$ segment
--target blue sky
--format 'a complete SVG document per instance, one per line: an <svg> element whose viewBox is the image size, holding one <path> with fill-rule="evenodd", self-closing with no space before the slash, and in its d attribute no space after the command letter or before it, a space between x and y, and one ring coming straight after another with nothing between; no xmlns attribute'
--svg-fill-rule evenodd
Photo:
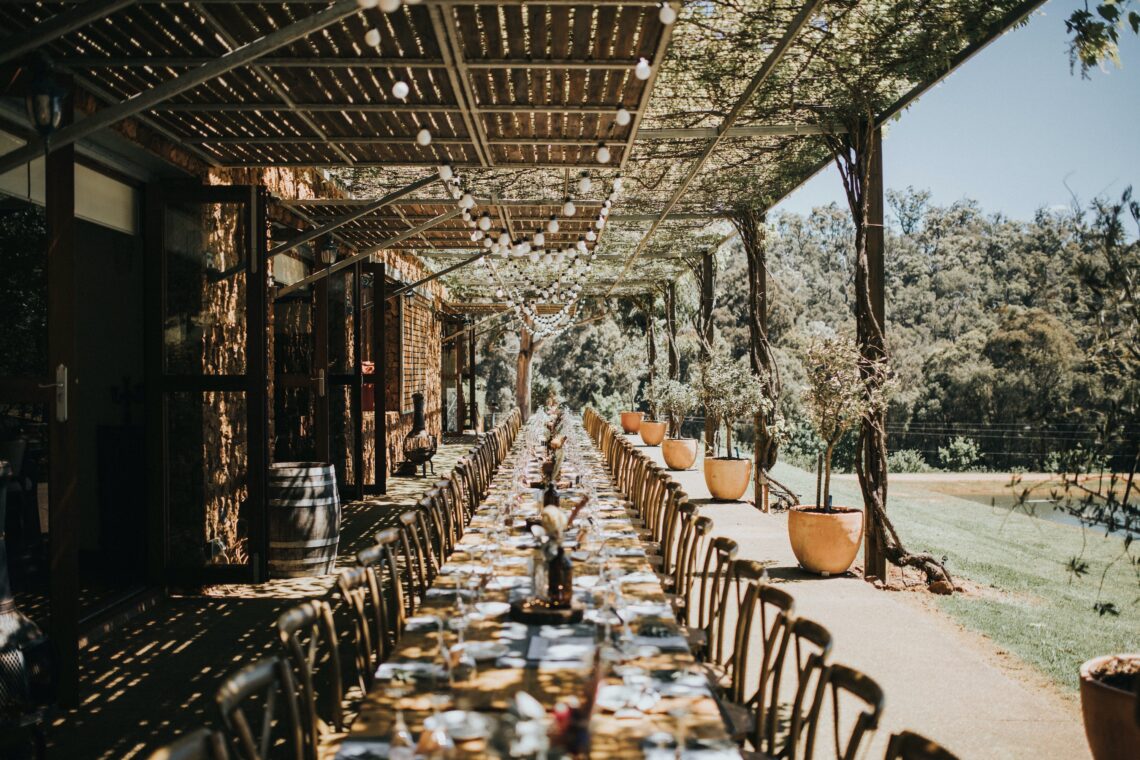
<svg viewBox="0 0 1140 760"><path fill-rule="evenodd" d="M1091 72L1091 81L1070 73L1064 22L1071 10L1084 4L1078 0L1051 0L1035 13L1028 25L1002 36L923 97L890 126L884 140L884 179L887 187L901 189L909 185L932 191L934 202L943 206L966 196L978 200L986 211L1000 211L1011 217L1029 219L1037 208L1071 203L1070 189L1084 202L1100 194L1117 195L1130 183L1140 191L1140 40L1127 30L1121 44L1122 67ZM790 195L775 209L803 213L828 202L845 203L836 171L832 166Z"/></svg>

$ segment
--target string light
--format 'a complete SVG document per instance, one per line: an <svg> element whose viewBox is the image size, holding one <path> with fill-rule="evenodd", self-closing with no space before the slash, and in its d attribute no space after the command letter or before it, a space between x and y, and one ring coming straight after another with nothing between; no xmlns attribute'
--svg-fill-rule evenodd
<svg viewBox="0 0 1140 760"><path fill-rule="evenodd" d="M410 89L407 83L401 80L397 80L392 87L391 92L394 97L400 100L405 100L410 93Z"/></svg>
<svg viewBox="0 0 1140 760"><path fill-rule="evenodd" d="M378 0L357 0L357 4L360 9L365 10L374 8L378 5Z"/></svg>
<svg viewBox="0 0 1140 760"><path fill-rule="evenodd" d="M542 247L545 245L545 236L541 229L536 231L533 237L533 241L535 246Z"/></svg>
<svg viewBox="0 0 1140 760"><path fill-rule="evenodd" d="M547 231L552 234L560 231L559 223L556 215L551 215L551 216L547 224Z"/></svg>
<svg viewBox="0 0 1140 760"><path fill-rule="evenodd" d="M485 212L479 217L478 224L479 229L485 232L490 229L492 222L489 212Z"/></svg>
<svg viewBox="0 0 1140 760"><path fill-rule="evenodd" d="M382 11L386 13L392 13L399 9L401 5L401 0L379 0L379 6Z"/></svg>
<svg viewBox="0 0 1140 760"><path fill-rule="evenodd" d="M659 14L659 19L662 24L667 26L673 24L677 18L677 12L670 2L663 2Z"/></svg>
<svg viewBox="0 0 1140 760"><path fill-rule="evenodd" d="M568 217L573 217L576 212L576 207L572 200L567 196L562 210L563 216Z"/></svg>
<svg viewBox="0 0 1140 760"><path fill-rule="evenodd" d="M432 136L429 130L425 128L422 128L417 132L416 139L417 144L422 147L426 147L430 145L432 140Z"/></svg>
<svg viewBox="0 0 1140 760"><path fill-rule="evenodd" d="M380 33L377 29L373 28L365 32L364 40L366 45L373 48L378 48L381 43L381 38Z"/></svg>
<svg viewBox="0 0 1140 760"><path fill-rule="evenodd" d="M592 188L592 181L587 171L582 171L578 183L578 190L581 195L589 193Z"/></svg>
<svg viewBox="0 0 1140 760"><path fill-rule="evenodd" d="M453 167L448 162L444 162L437 167L437 171L439 176L442 181L446 182L452 179L454 175Z"/></svg>
<svg viewBox="0 0 1140 760"><path fill-rule="evenodd" d="M598 162L604 164L609 162L611 157L610 151L604 143L600 143L596 153L596 158Z"/></svg>
<svg viewBox="0 0 1140 760"><path fill-rule="evenodd" d="M616 123L620 126L626 126L631 123L632 117L629 111L624 107L618 107L615 117Z"/></svg>
<svg viewBox="0 0 1140 760"><path fill-rule="evenodd" d="M651 68L649 62L646 58L643 57L639 59L634 71L636 78L642 81L647 80L651 74Z"/></svg>

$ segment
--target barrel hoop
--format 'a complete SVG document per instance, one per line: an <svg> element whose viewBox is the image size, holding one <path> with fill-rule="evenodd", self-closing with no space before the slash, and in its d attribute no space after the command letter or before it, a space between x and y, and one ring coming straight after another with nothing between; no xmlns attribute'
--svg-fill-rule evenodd
<svg viewBox="0 0 1140 760"><path fill-rule="evenodd" d="M338 536L330 539L324 540L298 541L292 542L270 541L269 545L272 548L289 549L300 548L313 548L329 546L335 546L338 542Z"/></svg>
<svg viewBox="0 0 1140 760"><path fill-rule="evenodd" d="M270 560L269 564L271 568L278 568L324 564L333 562L334 558L330 557L320 557L318 558L312 558L292 560Z"/></svg>
<svg viewBox="0 0 1140 760"><path fill-rule="evenodd" d="M270 506L279 507L320 507L335 506L339 505L339 501L334 497L317 497L306 499L270 498L268 502Z"/></svg>

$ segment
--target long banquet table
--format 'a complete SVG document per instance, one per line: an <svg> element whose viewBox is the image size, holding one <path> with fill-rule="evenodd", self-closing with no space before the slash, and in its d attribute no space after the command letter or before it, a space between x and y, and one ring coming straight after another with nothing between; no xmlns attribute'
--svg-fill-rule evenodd
<svg viewBox="0 0 1140 760"><path fill-rule="evenodd" d="M606 551L605 579L620 578L620 598L595 596L590 588L599 579L586 557L574 552L575 597L587 603L586 621L575 625L535 626L512 622L507 615L470 620L475 572L489 573L482 597L485 602L502 602L530 596L530 559L536 549L524 519L538 516L537 491L522 491L518 483L520 456L532 476L539 457L545 414L539 413L521 430L513 450L494 477L487 496L403 634L395 653L381 668L338 754L338 758L387 757L387 741L399 706L413 737L419 737L426 719L436 710L459 709L487 714L497 720L509 713L520 690L534 697L550 714L556 705L569 699L583 700L594 675L594 647L605 629L589 619L603 613L595 606L607 602L628 625L614 623L608 655L621 651L597 693L634 695L627 704L610 701L596 706L589 721L590 757L674 757L671 738L687 738L685 758L739 758L737 748L728 740L721 715L673 618L666 595L647 558L625 503L614 490L603 460L576 418L566 414L563 429L576 456L568 456L561 475L576 486L568 489L570 498L583 490L593 495L594 538L602 537ZM462 634L467 643L501 641L509 651L492 660L480 663L471 679L439 688L447 679L422 677L437 668L441 621L448 621L443 637L450 647L459 639L452 623L468 619ZM456 743L455 756L476 757L494 754L488 739ZM501 542L491 568L484 547L497 535ZM413 674L412 686L392 687L393 674ZM566 548L574 548L572 525Z"/></svg>

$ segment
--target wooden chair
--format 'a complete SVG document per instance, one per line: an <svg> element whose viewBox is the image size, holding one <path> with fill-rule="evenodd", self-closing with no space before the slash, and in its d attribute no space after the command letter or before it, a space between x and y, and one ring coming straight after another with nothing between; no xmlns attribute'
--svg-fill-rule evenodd
<svg viewBox="0 0 1140 760"><path fill-rule="evenodd" d="M687 618L687 609L691 602L696 562L700 549L714 525L710 517L696 516L689 519L682 537L680 549L672 578L673 598L674 609L679 622L684 622ZM696 515L696 506L693 504L693 515Z"/></svg>
<svg viewBox="0 0 1140 760"><path fill-rule="evenodd" d="M395 529L388 529L375 534L376 545L357 553L357 565L371 568L373 573L369 581L375 587L370 593L380 601L377 607L376 638L381 662L390 656L402 633L406 619L405 590L396 556L399 534Z"/></svg>
<svg viewBox="0 0 1140 760"><path fill-rule="evenodd" d="M885 755L885 760L958 760L958 757L937 743L918 734L908 731L903 731L891 736Z"/></svg>
<svg viewBox="0 0 1140 760"><path fill-rule="evenodd" d="M824 703L830 698L833 708L829 711L836 760L856 760L864 739L878 727L883 707L883 693L878 684L867 676L849 667L839 664L831 664L823 668L808 718L804 734L805 758L816 758L815 743L819 722L824 711ZM848 727L844 727L843 704L849 698L856 703L858 711Z"/></svg>
<svg viewBox="0 0 1140 760"><path fill-rule="evenodd" d="M405 607L408 616L414 614L425 595L428 587L427 568L422 547L416 527L418 522L417 513L409 511L399 515L397 528L399 535L402 564L404 573Z"/></svg>
<svg viewBox="0 0 1140 760"><path fill-rule="evenodd" d="M367 693L373 682L375 673L383 657L381 640L383 625L381 620L382 604L379 595L379 588L375 578L375 570L370 566L359 566L339 572L337 579L337 589L343 603L350 613L353 625L353 655L357 686L362 694Z"/></svg>
<svg viewBox="0 0 1140 760"><path fill-rule="evenodd" d="M224 735L219 732L204 728L200 728L182 736L171 743L155 751L149 756L149 760L229 760Z"/></svg>
<svg viewBox="0 0 1140 760"><path fill-rule="evenodd" d="M237 756L243 760L269 760L271 751L279 745L275 733L285 744L285 754L276 750L271 757L290 757L294 760L316 760L313 748L305 744L294 681L290 667L284 660L274 657L256 662L227 677L217 693L216 700L224 725ZM245 711L251 698L259 698L261 717L259 732L256 739ZM279 705L284 711L284 716L279 716L277 712Z"/></svg>
<svg viewBox="0 0 1140 760"><path fill-rule="evenodd" d="M319 749L342 738L347 727L344 704L345 693L339 654L339 641L330 606L324 600L310 600L279 615L276 623L281 644L299 687L302 724L306 743L312 750L314 756L322 753Z"/></svg>
<svg viewBox="0 0 1140 760"><path fill-rule="evenodd" d="M695 602L686 605L685 627L691 650L698 659L703 660L708 656L710 643L713 639L715 623L718 614L721 592L730 564L738 555L738 544L730 538L718 536L708 542L699 572L694 580Z"/></svg>

